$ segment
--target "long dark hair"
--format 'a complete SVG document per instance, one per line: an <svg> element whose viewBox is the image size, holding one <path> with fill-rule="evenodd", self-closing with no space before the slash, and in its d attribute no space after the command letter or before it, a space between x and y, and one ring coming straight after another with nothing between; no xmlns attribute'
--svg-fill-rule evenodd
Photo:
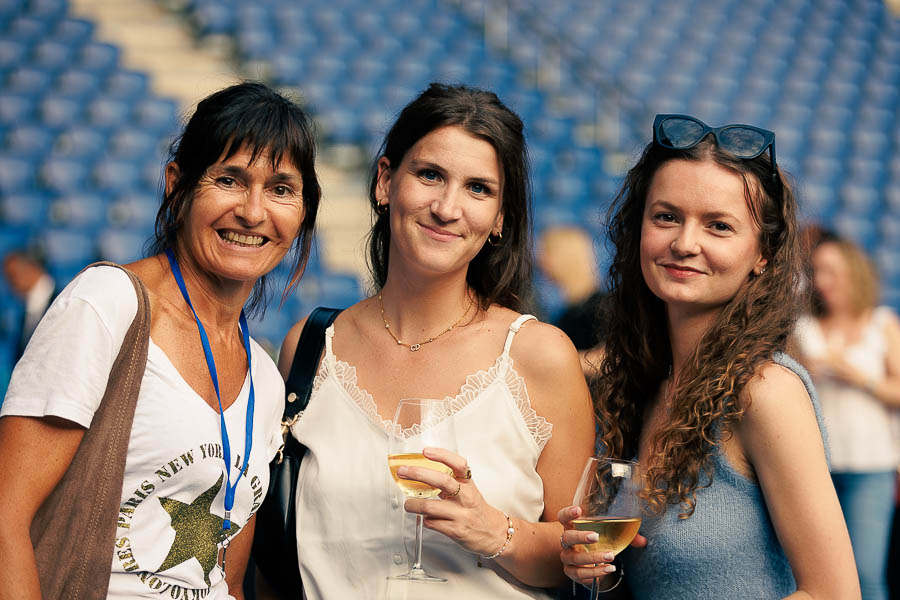
<svg viewBox="0 0 900 600"><path fill-rule="evenodd" d="M185 218L190 212L197 185L209 166L220 160L229 158L242 149L250 150L252 163L260 154L269 153L274 168L284 159L290 160L301 174L304 217L291 253L295 261L290 278L281 296L285 298L301 278L309 257L321 191L315 170L316 142L312 121L299 105L263 84L255 82L245 82L218 91L201 101L179 137L171 144L167 162L175 162L181 174L170 192L164 196L156 218L155 233L148 246L150 254L158 254L169 248L175 249ZM248 313L264 312L267 299L267 277L263 276L256 283L247 304Z"/></svg>
<svg viewBox="0 0 900 600"><path fill-rule="evenodd" d="M719 149L710 137L688 150L672 150L650 143L627 176L610 210L609 237L615 255L609 272L610 298L605 355L593 387L601 443L611 456L630 458L636 456L646 408L667 376L672 360L665 304L651 292L643 278L640 263L641 224L648 188L661 166L671 160L712 161L740 175L751 215L760 228L759 245L767 264L764 273L751 276L713 321L677 378L670 418L650 443L655 462L648 470L648 497L652 508L662 512L667 504L681 504L683 519L694 512L697 488L708 486L712 480L711 453L747 408L740 400L742 389L762 365L777 351L783 351L800 308L801 259L797 241L796 207L793 192L783 172L773 177L771 164L766 154L751 160L738 159Z"/></svg>
<svg viewBox="0 0 900 600"><path fill-rule="evenodd" d="M377 290L383 287L387 279L390 239L389 214L379 214L375 193L378 176L378 159L386 157L392 169L397 168L410 148L420 139L432 131L445 126L459 126L474 136L489 142L495 149L503 170L503 192L500 206L504 216L501 243L497 246L486 244L468 266L467 283L476 293L480 307L486 310L493 302L520 312L529 301L532 272L532 254L530 224L530 188L527 156L522 123L518 116L503 104L494 93L461 85L432 84L404 108L388 133L373 163L368 193L369 201L376 218L369 235L368 250L369 267Z"/></svg>

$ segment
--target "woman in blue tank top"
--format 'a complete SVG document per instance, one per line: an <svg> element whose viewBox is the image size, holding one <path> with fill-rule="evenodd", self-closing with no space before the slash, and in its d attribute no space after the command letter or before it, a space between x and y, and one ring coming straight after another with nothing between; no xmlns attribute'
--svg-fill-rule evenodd
<svg viewBox="0 0 900 600"><path fill-rule="evenodd" d="M610 237L616 251L610 271L612 305L607 338L594 391L601 449L610 456L639 459L644 467L646 509L638 542L622 554L624 574L635 599L699 598L858 598L860 594L848 534L828 471L825 446L816 397L804 369L782 352L798 312L800 272L794 194L775 162L774 133L742 124L713 128L684 115L658 115L654 124L654 139L628 174L611 210ZM561 556L570 577L584 584L599 576L607 588L617 581L608 554L576 552L570 545L586 541L588 533L568 529L579 509L570 507L559 512L566 529Z"/></svg>

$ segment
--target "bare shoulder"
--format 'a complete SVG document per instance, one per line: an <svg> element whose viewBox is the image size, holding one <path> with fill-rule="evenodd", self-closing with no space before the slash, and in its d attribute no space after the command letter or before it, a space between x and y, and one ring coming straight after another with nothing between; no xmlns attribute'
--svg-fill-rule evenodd
<svg viewBox="0 0 900 600"><path fill-rule="evenodd" d="M518 332L511 348L510 354L518 366L529 371L540 373L545 371L550 372L556 372L565 367L579 364L577 351L568 336L555 326L535 320L530 320L523 324Z"/></svg>
<svg viewBox="0 0 900 600"><path fill-rule="evenodd" d="M553 421L575 416L579 419L583 418L590 424L590 399L577 351L569 338L560 330L554 326L534 320L523 323L511 346L510 355L514 362L516 371L525 380L532 406L538 413ZM560 402L564 397L568 402Z"/></svg>
<svg viewBox="0 0 900 600"><path fill-rule="evenodd" d="M741 428L745 430L771 433L775 431L806 429L811 433L818 433L815 413L810 396L801 378L790 369L774 362L769 362L762 366L745 387L744 396L748 403Z"/></svg>

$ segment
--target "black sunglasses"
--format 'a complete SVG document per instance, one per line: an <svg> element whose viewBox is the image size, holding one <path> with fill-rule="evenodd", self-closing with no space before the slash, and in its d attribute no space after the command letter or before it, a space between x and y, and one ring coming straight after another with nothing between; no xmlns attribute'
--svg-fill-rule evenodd
<svg viewBox="0 0 900 600"><path fill-rule="evenodd" d="M775 132L744 124L732 124L714 128L691 116L675 114L657 114L653 126L654 137L653 142L661 146L672 149L688 149L694 147L710 133L714 136L717 144L720 148L741 159L753 159L760 156L768 147L769 151L773 177L778 180L775 153Z"/></svg>

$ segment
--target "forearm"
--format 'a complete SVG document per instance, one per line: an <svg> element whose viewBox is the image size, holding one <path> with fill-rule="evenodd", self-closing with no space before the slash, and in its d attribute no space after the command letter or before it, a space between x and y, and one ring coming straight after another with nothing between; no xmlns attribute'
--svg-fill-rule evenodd
<svg viewBox="0 0 900 600"><path fill-rule="evenodd" d="M559 557L560 547L559 540L563 530L562 526L557 522L543 523L534 523L512 518L515 531L506 550L495 561L523 584L538 587L551 587L560 585L568 580L563 571L563 567Z"/></svg>
<svg viewBox="0 0 900 600"><path fill-rule="evenodd" d="M870 381L865 384L865 389L881 402L889 406L894 407L900 406L900 378L893 378L889 377L876 381Z"/></svg>
<svg viewBox="0 0 900 600"><path fill-rule="evenodd" d="M0 600L41 600L40 586L33 547L27 532L6 522L0 529L0 588Z"/></svg>

